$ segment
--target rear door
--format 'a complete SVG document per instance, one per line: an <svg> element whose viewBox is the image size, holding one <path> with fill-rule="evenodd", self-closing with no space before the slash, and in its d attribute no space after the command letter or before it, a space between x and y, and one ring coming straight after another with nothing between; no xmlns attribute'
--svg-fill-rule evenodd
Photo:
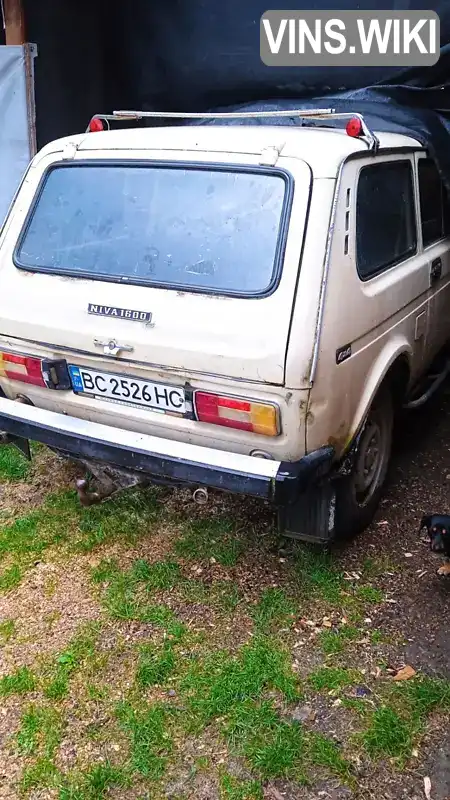
<svg viewBox="0 0 450 800"><path fill-rule="evenodd" d="M428 355L430 359L442 349L450 337L450 222L449 203L446 190L440 178L436 165L432 159L423 154L417 154L417 166L420 214L420 226L424 258L428 268L430 296L427 344Z"/></svg>
<svg viewBox="0 0 450 800"><path fill-rule="evenodd" d="M196 163L186 163L187 153L171 155L171 163L152 160L147 152L128 154L85 154L73 161L53 163L47 159L35 169L23 189L0 248L0 280L7 289L0 294L0 333L61 349L98 355L99 366L108 355L162 371L199 372L282 385L288 336L310 190L310 168L302 161L280 158L280 168L259 167L255 157L245 156L246 163L227 163L226 153L214 164L207 163L207 156L195 154ZM295 228L287 238L289 219L295 217ZM36 202L30 202L40 180Z"/></svg>

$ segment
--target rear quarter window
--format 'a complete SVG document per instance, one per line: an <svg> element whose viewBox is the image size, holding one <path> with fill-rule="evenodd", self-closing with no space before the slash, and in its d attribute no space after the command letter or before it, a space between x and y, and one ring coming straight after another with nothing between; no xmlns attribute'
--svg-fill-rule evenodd
<svg viewBox="0 0 450 800"><path fill-rule="evenodd" d="M357 190L356 211L356 257L358 274L362 280L367 280L411 256L416 252L417 246L413 174L412 165L409 160L400 160L370 165L362 168L359 175Z"/></svg>

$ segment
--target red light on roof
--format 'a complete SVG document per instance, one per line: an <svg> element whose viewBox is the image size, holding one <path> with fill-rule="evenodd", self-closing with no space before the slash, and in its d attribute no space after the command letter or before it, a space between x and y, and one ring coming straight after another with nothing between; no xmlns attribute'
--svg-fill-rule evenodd
<svg viewBox="0 0 450 800"><path fill-rule="evenodd" d="M346 126L346 132L348 136L355 138L360 137L363 133L363 127L361 121L358 117L350 119Z"/></svg>
<svg viewBox="0 0 450 800"><path fill-rule="evenodd" d="M89 131L92 132L99 132L104 130L104 125L102 120L96 117L92 118L89 124Z"/></svg>

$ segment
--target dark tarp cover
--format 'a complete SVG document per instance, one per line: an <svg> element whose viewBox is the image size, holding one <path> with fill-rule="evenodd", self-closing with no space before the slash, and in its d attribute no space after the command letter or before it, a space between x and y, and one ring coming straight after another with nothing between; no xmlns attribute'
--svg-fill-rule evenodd
<svg viewBox="0 0 450 800"><path fill-rule="evenodd" d="M37 43L39 50L36 69L39 142L84 129L92 113L120 108L156 110L202 111L250 103L255 109L268 102L271 108L316 105L363 112L372 127L412 134L432 152L450 187L450 0L392 0L388 2L350 2L346 0L319 0L289 4L279 0L166 0L25 0L29 40ZM261 62L259 54L259 23L262 13L268 9L284 9L286 5L306 10L400 10L432 8L439 14L441 22L441 58L437 65L423 69L361 68L268 68Z"/></svg>

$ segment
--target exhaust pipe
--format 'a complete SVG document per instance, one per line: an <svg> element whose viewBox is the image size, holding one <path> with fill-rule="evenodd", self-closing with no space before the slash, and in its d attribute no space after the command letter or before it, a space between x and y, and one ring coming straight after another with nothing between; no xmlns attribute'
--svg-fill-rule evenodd
<svg viewBox="0 0 450 800"><path fill-rule="evenodd" d="M203 487L198 487L193 493L192 497L195 503L200 505L204 505L208 503L208 493L207 489Z"/></svg>

